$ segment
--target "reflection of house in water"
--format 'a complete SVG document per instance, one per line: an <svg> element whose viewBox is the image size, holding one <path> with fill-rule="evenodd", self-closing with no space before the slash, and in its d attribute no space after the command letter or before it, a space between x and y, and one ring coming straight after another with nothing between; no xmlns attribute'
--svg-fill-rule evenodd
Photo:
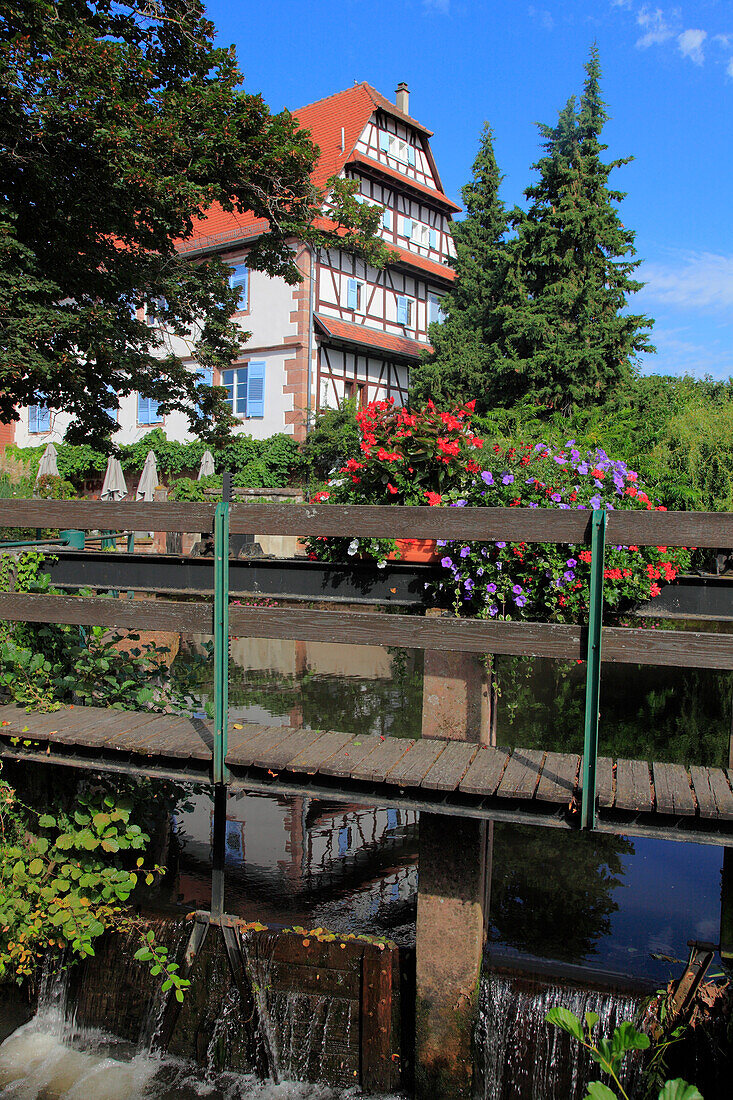
<svg viewBox="0 0 733 1100"><path fill-rule="evenodd" d="M225 909L246 919L328 924L342 931L376 932L393 931L414 916L417 881L417 812L408 809L378 808L316 800L303 796L283 797L255 794L230 796L227 809ZM188 808L175 816L181 848L178 889L184 905L208 908L213 827L213 801L206 793L191 796Z"/></svg>
<svg viewBox="0 0 733 1100"><path fill-rule="evenodd" d="M361 734L420 736L422 708L422 653L401 649L398 659L384 647L303 641L236 638L231 644L229 699L231 720L259 722L272 726L296 728L330 728ZM202 706L211 698L213 672L207 666L205 679L201 678L197 690ZM186 641L179 662L186 661L186 647L202 655L206 636L193 635Z"/></svg>

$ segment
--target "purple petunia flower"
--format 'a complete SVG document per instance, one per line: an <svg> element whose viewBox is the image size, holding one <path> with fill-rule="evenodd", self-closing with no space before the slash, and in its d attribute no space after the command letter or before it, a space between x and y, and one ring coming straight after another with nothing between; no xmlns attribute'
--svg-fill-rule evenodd
<svg viewBox="0 0 733 1100"><path fill-rule="evenodd" d="M468 557L470 554L470 546L463 546L460 551L460 556L462 559Z"/></svg>
<svg viewBox="0 0 733 1100"><path fill-rule="evenodd" d="M441 559L441 565L445 568L451 568L453 565L452 558L446 556Z"/></svg>
<svg viewBox="0 0 733 1100"><path fill-rule="evenodd" d="M514 475L506 471L502 476L501 480L503 485L508 485L513 483L515 479L514 480Z"/></svg>
<svg viewBox="0 0 733 1100"><path fill-rule="evenodd" d="M472 592L474 587L474 583L471 578L467 578L464 582L464 587L469 596Z"/></svg>
<svg viewBox="0 0 733 1100"><path fill-rule="evenodd" d="M586 475L589 471L590 467L585 463L580 463L577 468L577 472L582 475Z"/></svg>
<svg viewBox="0 0 733 1100"><path fill-rule="evenodd" d="M516 595L521 595L523 591L522 586L518 584L515 584L512 589L513 594Z"/></svg>
<svg viewBox="0 0 733 1100"><path fill-rule="evenodd" d="M575 579L575 574L572 570L568 570L563 573L564 580L571 581Z"/></svg>
<svg viewBox="0 0 733 1100"><path fill-rule="evenodd" d="M496 605L492 605L489 609L489 613L491 617L495 617L498 613L498 608Z"/></svg>
<svg viewBox="0 0 733 1100"><path fill-rule="evenodd" d="M566 563L568 567L573 568L573 567L577 566L577 561L576 559L571 557L570 559L567 559Z"/></svg>
<svg viewBox="0 0 733 1100"><path fill-rule="evenodd" d="M500 541L501 542L496 542L495 545L497 548L502 549L506 547L506 542Z"/></svg>
<svg viewBox="0 0 733 1100"><path fill-rule="evenodd" d="M601 506L601 499L600 494L595 494L592 498L591 496L589 503L593 509L599 509Z"/></svg>
<svg viewBox="0 0 733 1100"><path fill-rule="evenodd" d="M526 605L527 601L526 597L522 595L517 597L514 601L517 607L523 607Z"/></svg>
<svg viewBox="0 0 733 1100"><path fill-rule="evenodd" d="M558 493L552 493L550 499L554 502L559 503L561 500L561 495Z"/></svg>
<svg viewBox="0 0 733 1100"><path fill-rule="evenodd" d="M494 481L492 473L489 471L484 471L481 473L481 477L485 484L489 485L493 485Z"/></svg>
<svg viewBox="0 0 733 1100"><path fill-rule="evenodd" d="M492 594L497 591L497 587L495 583L492 582L486 585L486 591L488 594Z"/></svg>

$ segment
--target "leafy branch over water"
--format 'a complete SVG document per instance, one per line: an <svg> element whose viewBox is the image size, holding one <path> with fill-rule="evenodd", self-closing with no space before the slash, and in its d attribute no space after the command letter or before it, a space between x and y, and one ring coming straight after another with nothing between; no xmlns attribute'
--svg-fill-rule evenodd
<svg viewBox="0 0 733 1100"><path fill-rule="evenodd" d="M588 1050L591 1058L610 1079L616 1091L600 1081L590 1083L585 1100L629 1100L629 1096L621 1084L620 1075L623 1060L629 1052L649 1050L651 1043L648 1035L636 1029L631 1021L624 1021L615 1029L611 1038L594 1038L594 1032L600 1018L595 1012L587 1012L582 1022L573 1012L561 1006L555 1006L546 1014L546 1020L566 1032ZM697 1088L678 1078L664 1082L657 1100L704 1100Z"/></svg>

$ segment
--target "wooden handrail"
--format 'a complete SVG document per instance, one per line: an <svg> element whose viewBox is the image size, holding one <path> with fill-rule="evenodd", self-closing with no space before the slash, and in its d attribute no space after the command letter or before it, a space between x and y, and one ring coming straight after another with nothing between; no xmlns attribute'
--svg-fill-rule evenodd
<svg viewBox="0 0 733 1100"><path fill-rule="evenodd" d="M341 644L382 645L461 652L506 654L585 660L587 635L585 626L450 618L429 618L405 614L387 615L372 612L316 611L305 608L253 608L232 606L229 615L230 636L333 642ZM204 601L136 600L0 592L0 620L60 623L212 634L214 621L213 604ZM603 661L610 662L733 670L733 635L606 627L604 631Z"/></svg>
<svg viewBox="0 0 733 1100"><path fill-rule="evenodd" d="M348 506L321 504L236 504L230 508L230 528L232 533L308 536L332 536L528 542L588 543L590 535L590 510L462 507ZM114 528L179 532L212 531L215 505L206 503L3 500L2 514L5 527L48 527L85 530ZM630 511L613 510L607 516L606 543L614 545L659 545L733 548L733 513Z"/></svg>

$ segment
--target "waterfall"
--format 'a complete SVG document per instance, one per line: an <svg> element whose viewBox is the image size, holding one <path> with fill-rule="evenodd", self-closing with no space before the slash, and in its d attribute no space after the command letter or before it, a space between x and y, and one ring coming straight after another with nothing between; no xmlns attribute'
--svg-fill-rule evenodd
<svg viewBox="0 0 733 1100"><path fill-rule="evenodd" d="M554 1006L563 1006L582 1019L589 1010L599 1016L596 1035L609 1037L618 1024L633 1017L640 999L639 995L548 982L544 984L527 977L493 973L482 979L476 1034L476 1049L480 1083L478 1097L486 1100L581 1100L590 1081L602 1079L597 1066L582 1046L545 1020L546 1013ZM639 1060L628 1055L621 1080L627 1090L633 1091L639 1076Z"/></svg>

